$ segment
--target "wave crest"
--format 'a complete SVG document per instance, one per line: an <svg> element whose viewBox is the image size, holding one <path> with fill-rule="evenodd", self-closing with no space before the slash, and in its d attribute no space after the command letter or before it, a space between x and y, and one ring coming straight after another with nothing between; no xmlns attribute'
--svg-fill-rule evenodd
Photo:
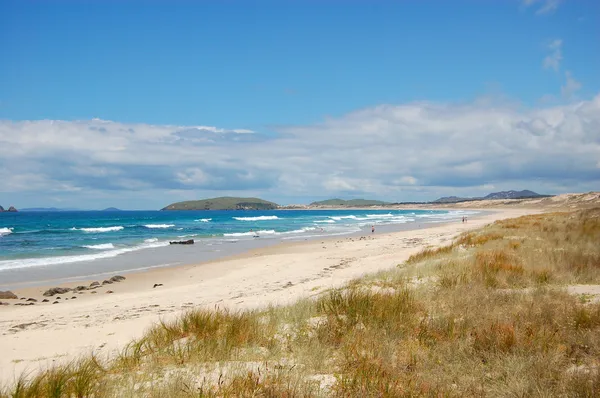
<svg viewBox="0 0 600 398"><path fill-rule="evenodd" d="M111 243L106 243L108 244L89 245L83 245L83 247L96 250L102 250L113 249L115 248L113 244Z"/></svg>
<svg viewBox="0 0 600 398"><path fill-rule="evenodd" d="M7 235L12 233L13 229L14 228L0 228L0 236L2 236Z"/></svg>
<svg viewBox="0 0 600 398"><path fill-rule="evenodd" d="M156 229L163 229L170 228L176 226L173 224L148 224L143 226L147 227L145 228Z"/></svg>
<svg viewBox="0 0 600 398"><path fill-rule="evenodd" d="M110 232L123 230L125 228L122 226L113 226L109 227L105 227L85 228L76 228L74 227L69 230L71 230L76 231L74 230L81 231L90 233L99 232Z"/></svg>
<svg viewBox="0 0 600 398"><path fill-rule="evenodd" d="M256 217L233 217L233 219L240 221L256 221L275 220L280 218L277 216L258 216Z"/></svg>

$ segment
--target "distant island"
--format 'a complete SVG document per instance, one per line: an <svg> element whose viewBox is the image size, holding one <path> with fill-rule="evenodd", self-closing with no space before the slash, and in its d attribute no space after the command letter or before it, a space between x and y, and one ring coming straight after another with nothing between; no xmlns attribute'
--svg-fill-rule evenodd
<svg viewBox="0 0 600 398"><path fill-rule="evenodd" d="M366 206L374 206L391 204L387 202L377 200L357 199L345 200L336 198L327 200L312 202L309 206L339 206L343 207Z"/></svg>
<svg viewBox="0 0 600 398"><path fill-rule="evenodd" d="M111 207L104 209L101 211L108 212L112 212L121 211L123 210L114 207Z"/></svg>
<svg viewBox="0 0 600 398"><path fill-rule="evenodd" d="M160 210L169 210L269 210L276 209L280 206L275 203L257 198L222 197L216 198L179 202L171 204Z"/></svg>
<svg viewBox="0 0 600 398"><path fill-rule="evenodd" d="M6 211L1 205L0 207L0 212L16 212L18 211L14 206L10 206Z"/></svg>
<svg viewBox="0 0 600 398"><path fill-rule="evenodd" d="M549 197L552 195L542 195L535 192L529 190L525 190L519 191L509 190L511 191L504 191L492 193L489 194L484 197L460 197L452 196L440 198L430 203L442 204L440 203L456 203L469 201L488 200L516 199L525 199L538 198Z"/></svg>

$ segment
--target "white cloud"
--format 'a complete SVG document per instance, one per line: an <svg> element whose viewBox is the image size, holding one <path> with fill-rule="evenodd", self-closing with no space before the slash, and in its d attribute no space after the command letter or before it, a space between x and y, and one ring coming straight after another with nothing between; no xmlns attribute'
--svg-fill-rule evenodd
<svg viewBox="0 0 600 398"><path fill-rule="evenodd" d="M569 99L573 98L576 92L582 87L581 83L576 80L575 79L570 71L565 71L565 77L566 79L565 83L561 88L561 93L564 98Z"/></svg>
<svg viewBox="0 0 600 398"><path fill-rule="evenodd" d="M543 61L543 65L545 69L553 69L554 71L558 71L560 67L560 63L562 60L562 40L556 39L551 42L547 47L550 52L550 54L545 57Z"/></svg>
<svg viewBox="0 0 600 398"><path fill-rule="evenodd" d="M275 200L295 202L297 198L332 197L370 197L393 200L412 200L433 199L438 196L479 194L482 187L500 189L585 190L600 186L598 163L600 156L600 99L599 95L592 99L569 104L528 109L506 102L480 101L464 104L417 102L395 105L381 105L359 110L312 125L280 127L277 135L245 134L221 128L135 124L101 121L0 121L0 190L5 201L32 200L51 196L73 202L95 200L107 205L119 204L119 200L133 201L129 208L142 207L137 203L150 203L157 208L175 200L230 194L256 195ZM568 73L563 95L573 95L580 86Z"/></svg>
<svg viewBox="0 0 600 398"><path fill-rule="evenodd" d="M539 7L534 14L538 15L547 15L555 12L558 8L562 0L523 0L522 3L525 7L529 7L535 4L539 3Z"/></svg>

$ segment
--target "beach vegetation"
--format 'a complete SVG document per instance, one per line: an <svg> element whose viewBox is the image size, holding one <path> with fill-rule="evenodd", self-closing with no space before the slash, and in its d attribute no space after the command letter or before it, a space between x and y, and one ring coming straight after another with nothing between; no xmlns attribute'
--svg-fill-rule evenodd
<svg viewBox="0 0 600 398"><path fill-rule="evenodd" d="M56 366L34 374L24 375L2 390L1 397L279 397L518 396L550 396L587 397L600 396L600 302L593 293L569 294L571 285L589 286L591 292L600 285L600 208L577 211L534 215L496 222L484 228L458 236L451 244L438 248L428 248L410 257L400 267L361 278L339 289L329 289L294 304L251 311L235 311L222 308L193 309L172 320L163 320L121 351L120 355L102 362L94 357Z"/></svg>

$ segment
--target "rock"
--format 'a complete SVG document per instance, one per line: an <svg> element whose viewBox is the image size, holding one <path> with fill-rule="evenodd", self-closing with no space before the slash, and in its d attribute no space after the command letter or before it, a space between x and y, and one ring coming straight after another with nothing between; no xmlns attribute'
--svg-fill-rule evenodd
<svg viewBox="0 0 600 398"><path fill-rule="evenodd" d="M107 294L110 294L115 293L111 290L106 291Z"/></svg>
<svg viewBox="0 0 600 398"><path fill-rule="evenodd" d="M194 244L194 240L192 239L188 239L190 240L180 241L170 241L169 243L172 245L177 244L181 244L185 245Z"/></svg>
<svg viewBox="0 0 600 398"><path fill-rule="evenodd" d="M75 296L71 297L71 299L78 299L76 298L78 297Z"/></svg>
<svg viewBox="0 0 600 398"><path fill-rule="evenodd" d="M6 211L11 212L17 212L17 210L14 206L10 206L8 210Z"/></svg>
<svg viewBox="0 0 600 398"><path fill-rule="evenodd" d="M57 288L52 288L43 293L43 296L49 297L58 294L63 294L68 292L72 290L73 289L67 288L55 287Z"/></svg>
<svg viewBox="0 0 600 398"><path fill-rule="evenodd" d="M47 299L43 299L42 302L49 302L49 300Z"/></svg>
<svg viewBox="0 0 600 398"><path fill-rule="evenodd" d="M37 302L37 300L33 298L29 298L25 301L32 302Z"/></svg>
<svg viewBox="0 0 600 398"><path fill-rule="evenodd" d="M110 281L115 282L120 282L126 279L125 277L118 275L111 277L110 280Z"/></svg>
<svg viewBox="0 0 600 398"><path fill-rule="evenodd" d="M97 281L93 282L90 284L90 287L100 286L100 283Z"/></svg>
<svg viewBox="0 0 600 398"><path fill-rule="evenodd" d="M18 299L18 296L13 293L14 292L8 291L0 291L0 299Z"/></svg>
<svg viewBox="0 0 600 398"><path fill-rule="evenodd" d="M21 297L20 300L26 300L26 297Z"/></svg>
<svg viewBox="0 0 600 398"><path fill-rule="evenodd" d="M74 289L77 291L89 290L88 289L88 287L84 286L78 286Z"/></svg>
<svg viewBox="0 0 600 398"><path fill-rule="evenodd" d="M9 303L5 302L1 302L0 300L0 306L7 305L9 305Z"/></svg>
<svg viewBox="0 0 600 398"><path fill-rule="evenodd" d="M114 283L112 281L108 280L104 280L102 283L102 285L110 284Z"/></svg>
<svg viewBox="0 0 600 398"><path fill-rule="evenodd" d="M163 286L163 284L154 284L153 288L160 287L158 286Z"/></svg>
<svg viewBox="0 0 600 398"><path fill-rule="evenodd" d="M57 304L60 302L56 301L51 304Z"/></svg>
<svg viewBox="0 0 600 398"><path fill-rule="evenodd" d="M96 291L92 291L91 294L95 294L98 292Z"/></svg>

